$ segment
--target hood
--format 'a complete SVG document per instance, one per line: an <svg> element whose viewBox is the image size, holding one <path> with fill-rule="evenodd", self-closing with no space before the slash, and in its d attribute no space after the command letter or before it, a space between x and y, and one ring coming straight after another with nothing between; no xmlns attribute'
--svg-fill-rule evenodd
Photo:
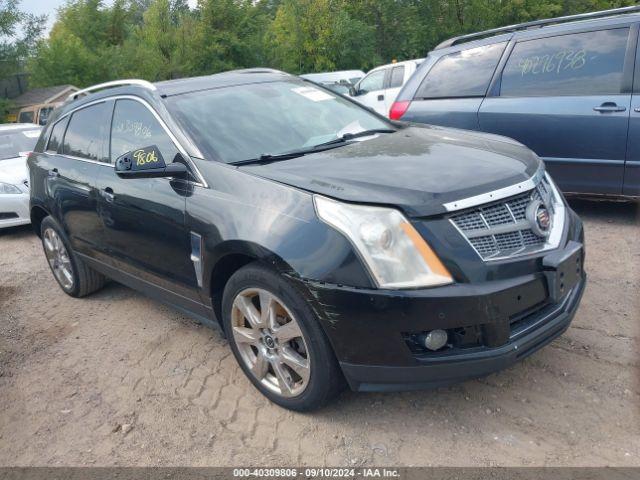
<svg viewBox="0 0 640 480"><path fill-rule="evenodd" d="M8 159L0 160L0 182L9 183L15 185L23 185L23 182L29 178L26 160L26 157L17 157Z"/></svg>
<svg viewBox="0 0 640 480"><path fill-rule="evenodd" d="M239 167L244 171L285 184L344 201L361 203L390 205L402 209L408 216L426 216L445 212L444 204L519 183L532 177L541 166L541 161L531 150L508 138L476 132L429 126L410 126L391 134L384 134L345 146L293 159L265 164L251 164Z"/></svg>

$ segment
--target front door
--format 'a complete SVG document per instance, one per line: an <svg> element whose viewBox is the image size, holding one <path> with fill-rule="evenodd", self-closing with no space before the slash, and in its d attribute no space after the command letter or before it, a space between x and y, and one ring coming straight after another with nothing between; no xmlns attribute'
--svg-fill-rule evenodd
<svg viewBox="0 0 640 480"><path fill-rule="evenodd" d="M633 55L627 56L628 46L634 40L629 27L606 29L517 41L505 65L500 80L499 96L488 96L482 103L479 113L479 124L481 130L511 137L523 143L544 159L548 169L562 190L566 192L605 194L620 194L622 190L631 97L626 83L633 70Z"/></svg>
<svg viewBox="0 0 640 480"><path fill-rule="evenodd" d="M120 272L131 276L149 286L165 290L169 301L191 309L194 299L199 303L194 267L190 257L191 251L189 235L185 226L185 212L186 198L190 191L188 181L168 178L142 179L120 178L112 167L104 170L97 179L98 195L98 211L103 225L106 261ZM157 147L166 164L170 164L179 151L159 121L147 105L133 99L117 99L115 104L111 129L110 150L110 160L112 165L118 157L128 152L153 145Z"/></svg>
<svg viewBox="0 0 640 480"><path fill-rule="evenodd" d="M387 69L381 69L370 73L359 82L356 89L357 95L354 99L365 106L370 108L383 115L387 115L385 99L385 78Z"/></svg>

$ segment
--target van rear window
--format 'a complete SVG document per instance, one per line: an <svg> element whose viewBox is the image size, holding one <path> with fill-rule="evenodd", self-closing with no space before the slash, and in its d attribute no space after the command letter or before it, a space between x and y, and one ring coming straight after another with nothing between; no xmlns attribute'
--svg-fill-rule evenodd
<svg viewBox="0 0 640 480"><path fill-rule="evenodd" d="M499 60L507 43L503 42L496 44L473 48L446 55L439 59L435 65L431 68L414 97L425 99L484 96Z"/></svg>

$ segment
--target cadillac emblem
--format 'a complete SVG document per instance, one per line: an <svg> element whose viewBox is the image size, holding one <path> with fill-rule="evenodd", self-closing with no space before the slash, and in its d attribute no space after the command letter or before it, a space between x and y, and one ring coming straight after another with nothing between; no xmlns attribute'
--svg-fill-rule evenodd
<svg viewBox="0 0 640 480"><path fill-rule="evenodd" d="M539 200L534 200L528 205L526 212L526 218L530 225L533 232L537 235L543 237L547 237L550 233L552 225L552 219L551 214L545 204Z"/></svg>

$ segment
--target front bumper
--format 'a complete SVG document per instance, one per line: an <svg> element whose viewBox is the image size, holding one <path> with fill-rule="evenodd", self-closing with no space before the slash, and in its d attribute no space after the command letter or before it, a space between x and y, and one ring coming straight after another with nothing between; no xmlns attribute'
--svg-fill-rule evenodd
<svg viewBox="0 0 640 480"><path fill-rule="evenodd" d="M23 193L19 194L0 194L0 229L5 228L28 224L32 221L30 220L29 201L29 193Z"/></svg>
<svg viewBox="0 0 640 480"><path fill-rule="evenodd" d="M386 391L436 387L486 375L505 368L536 351L563 333L568 327L577 309L586 284L586 276L583 270L577 284L557 302L551 301L546 278L543 271L507 280L492 281L479 284L459 284L425 290L391 291L367 290L306 282L306 286L312 296L310 303L314 306L333 347L344 374L352 389L364 391ZM436 352L420 351L410 347L411 332L429 331L438 328L452 332L473 330L477 335L477 344L457 346ZM502 330L503 334L496 337L495 333Z"/></svg>
<svg viewBox="0 0 640 480"><path fill-rule="evenodd" d="M434 388L484 376L504 369L523 359L549 343L567 330L575 314L585 286L584 279L564 300L561 304L537 317L524 334L518 335L502 346L493 348L479 348L474 351L422 358L419 366L386 366L364 365L341 362L343 372L352 389L362 391L390 391Z"/></svg>

